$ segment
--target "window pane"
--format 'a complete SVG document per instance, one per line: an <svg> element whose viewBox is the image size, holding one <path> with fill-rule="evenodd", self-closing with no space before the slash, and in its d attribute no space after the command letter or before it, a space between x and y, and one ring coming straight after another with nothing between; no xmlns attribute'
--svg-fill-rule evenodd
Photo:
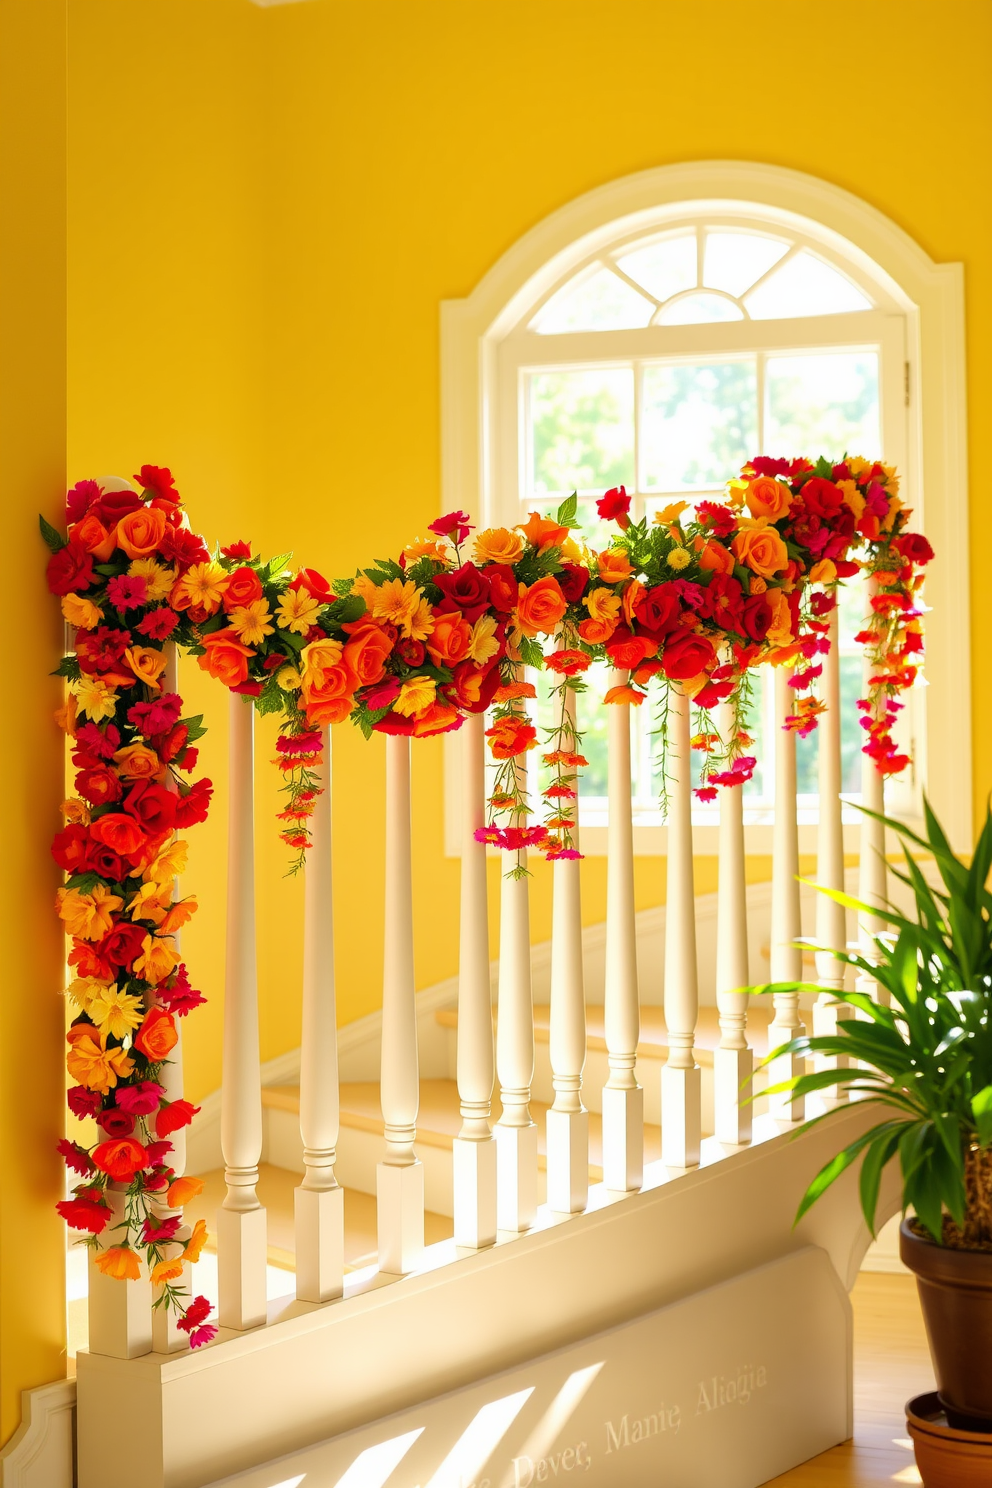
<svg viewBox="0 0 992 1488"><path fill-rule="evenodd" d="M717 231L706 233L703 284L739 296L785 254L789 245L785 242L755 234Z"/></svg>
<svg viewBox="0 0 992 1488"><path fill-rule="evenodd" d="M530 468L532 494L567 493L574 489L599 492L620 484L634 486L633 371L627 368L534 374L529 380L532 445Z"/></svg>
<svg viewBox="0 0 992 1488"><path fill-rule="evenodd" d="M658 323L669 325L723 322L743 319L743 313L733 301L717 294L701 292L683 297L664 307L658 317Z"/></svg>
<svg viewBox="0 0 992 1488"><path fill-rule="evenodd" d="M617 259L619 267L658 301L664 301L672 295L695 286L697 282L697 256L696 235L692 234L661 241L625 254Z"/></svg>
<svg viewBox="0 0 992 1488"><path fill-rule="evenodd" d="M591 275L563 287L544 306L530 325L540 334L553 334L613 329L639 328L647 325L656 307L610 270L599 266Z"/></svg>
<svg viewBox="0 0 992 1488"><path fill-rule="evenodd" d="M872 308L871 302L845 275L803 249L743 301L753 319L783 318L860 311Z"/></svg>
<svg viewBox="0 0 992 1488"><path fill-rule="evenodd" d="M754 453L757 443L757 411L756 368L753 359L723 362L689 363L648 366L644 371L643 452L645 488L667 490L718 485L737 474L742 464Z"/></svg>
<svg viewBox="0 0 992 1488"><path fill-rule="evenodd" d="M769 357L766 369L766 390L767 408L765 442L767 452L793 455L801 451L812 459L821 454L837 460L845 453L876 456L880 450L877 353L851 352L797 356Z"/></svg>

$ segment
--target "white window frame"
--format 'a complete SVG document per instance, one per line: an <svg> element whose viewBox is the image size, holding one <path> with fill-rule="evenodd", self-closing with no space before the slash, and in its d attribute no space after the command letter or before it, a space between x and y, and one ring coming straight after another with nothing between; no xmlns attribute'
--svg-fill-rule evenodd
<svg viewBox="0 0 992 1488"><path fill-rule="evenodd" d="M505 254L466 300L443 302L441 312L443 510L462 506L486 524L519 519L520 369L554 364L556 345L567 343L567 362L629 360L634 340L653 358L733 350L883 346L880 415L887 457L899 466L905 499L937 551L927 579L927 685L923 699L926 745L920 771L928 793L959 851L973 842L967 521L963 268L960 264L935 264L902 230L865 202L819 179L776 167L738 162L700 162L643 172L592 191L545 219ZM582 267L623 241L695 220L783 231L836 263L882 308L807 320L745 321L543 336L525 328L543 302ZM446 849L457 854L457 750L447 741ZM647 856L666 852L665 826L636 827L634 851ZM768 852L771 827L760 823L747 827L747 851ZM583 830L583 852L605 852L605 828ZM696 828L696 851L716 852L716 825ZM892 374L897 335L904 338L903 380ZM801 827L801 850L815 848L815 825Z"/></svg>

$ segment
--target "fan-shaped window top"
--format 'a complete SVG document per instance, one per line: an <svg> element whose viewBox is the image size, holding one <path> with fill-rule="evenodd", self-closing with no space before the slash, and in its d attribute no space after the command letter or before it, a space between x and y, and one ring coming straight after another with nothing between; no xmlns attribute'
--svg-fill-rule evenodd
<svg viewBox="0 0 992 1488"><path fill-rule="evenodd" d="M636 329L651 325L683 325L745 320L769 320L856 312L873 309L873 301L847 274L804 245L779 235L730 227L701 227L626 246L588 265L552 295L529 324L539 334Z"/></svg>

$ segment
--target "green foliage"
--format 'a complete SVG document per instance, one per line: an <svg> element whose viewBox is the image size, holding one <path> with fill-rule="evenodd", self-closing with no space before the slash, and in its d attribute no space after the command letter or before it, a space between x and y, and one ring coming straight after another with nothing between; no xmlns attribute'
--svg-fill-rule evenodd
<svg viewBox="0 0 992 1488"><path fill-rule="evenodd" d="M67 545L67 539L43 517L39 514L39 525L42 538L53 553L57 553Z"/></svg>
<svg viewBox="0 0 992 1488"><path fill-rule="evenodd" d="M271 713L280 713L284 710L287 696L276 680L275 674L269 676L263 686L261 694L254 700L256 712L260 715L265 715Z"/></svg>
<svg viewBox="0 0 992 1488"><path fill-rule="evenodd" d="M934 1239L940 1242L945 1211L962 1230L968 1220L972 1194L966 1169L969 1150L992 1148L992 895L985 886L992 863L992 809L988 813L969 866L955 855L928 802L924 801L925 836L920 837L899 821L877 817L902 838L905 869L895 873L914 893L915 918L904 916L892 905L871 909L838 890L819 889L847 908L874 913L889 927L876 937L873 958L830 947L835 957L873 977L888 996L888 1007L859 992L836 992L856 1015L838 1021L836 1035L797 1038L772 1054L825 1055L855 1067L818 1070L771 1087L772 1093L792 1091L799 1097L834 1086L858 1093L866 1104L876 1104L895 1112L844 1149L814 1178L800 1206L797 1220L861 1154L860 1197L865 1218L873 1235L881 1174L889 1161L900 1161L904 1208L911 1206ZM933 855L941 884L931 888L911 853L914 848ZM760 992L820 990L805 983L784 983L753 989Z"/></svg>
<svg viewBox="0 0 992 1488"><path fill-rule="evenodd" d="M180 723L184 725L188 731L187 743L191 744L196 742L208 732L203 723L203 714L181 719Z"/></svg>
<svg viewBox="0 0 992 1488"><path fill-rule="evenodd" d="M558 525L573 528L580 526L577 520L578 499L577 492L573 491L560 505L557 511L556 520Z"/></svg>
<svg viewBox="0 0 992 1488"><path fill-rule="evenodd" d="M282 573L292 556L291 551L272 558L262 567L258 570L260 582L265 584L279 577Z"/></svg>
<svg viewBox="0 0 992 1488"><path fill-rule="evenodd" d="M519 647L521 658L524 665L540 669L543 665L543 648L537 640L525 636L521 636Z"/></svg>
<svg viewBox="0 0 992 1488"><path fill-rule="evenodd" d="M72 654L64 656L58 666L51 675L60 676L72 681L78 681L81 676L81 667L77 656Z"/></svg>
<svg viewBox="0 0 992 1488"><path fill-rule="evenodd" d="M354 595L349 593L337 601L329 612L329 617L336 625L340 626L354 622L361 618L366 612L366 603L360 595Z"/></svg>

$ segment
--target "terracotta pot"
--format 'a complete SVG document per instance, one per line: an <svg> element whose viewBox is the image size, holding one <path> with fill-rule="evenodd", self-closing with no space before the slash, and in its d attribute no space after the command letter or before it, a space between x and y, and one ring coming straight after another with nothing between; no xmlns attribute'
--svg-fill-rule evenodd
<svg viewBox="0 0 992 1488"><path fill-rule="evenodd" d="M987 1488L992 1480L992 1433L974 1432L956 1429L949 1425L937 1394L931 1393L912 1399L906 1406L908 1430L913 1440L917 1464L925 1488Z"/></svg>
<svg viewBox="0 0 992 1488"><path fill-rule="evenodd" d="M904 1219L900 1231L900 1254L904 1263L915 1273L941 1404L946 1411L950 1426L967 1431L975 1427L992 1430L992 1253L949 1249L918 1236Z"/></svg>

